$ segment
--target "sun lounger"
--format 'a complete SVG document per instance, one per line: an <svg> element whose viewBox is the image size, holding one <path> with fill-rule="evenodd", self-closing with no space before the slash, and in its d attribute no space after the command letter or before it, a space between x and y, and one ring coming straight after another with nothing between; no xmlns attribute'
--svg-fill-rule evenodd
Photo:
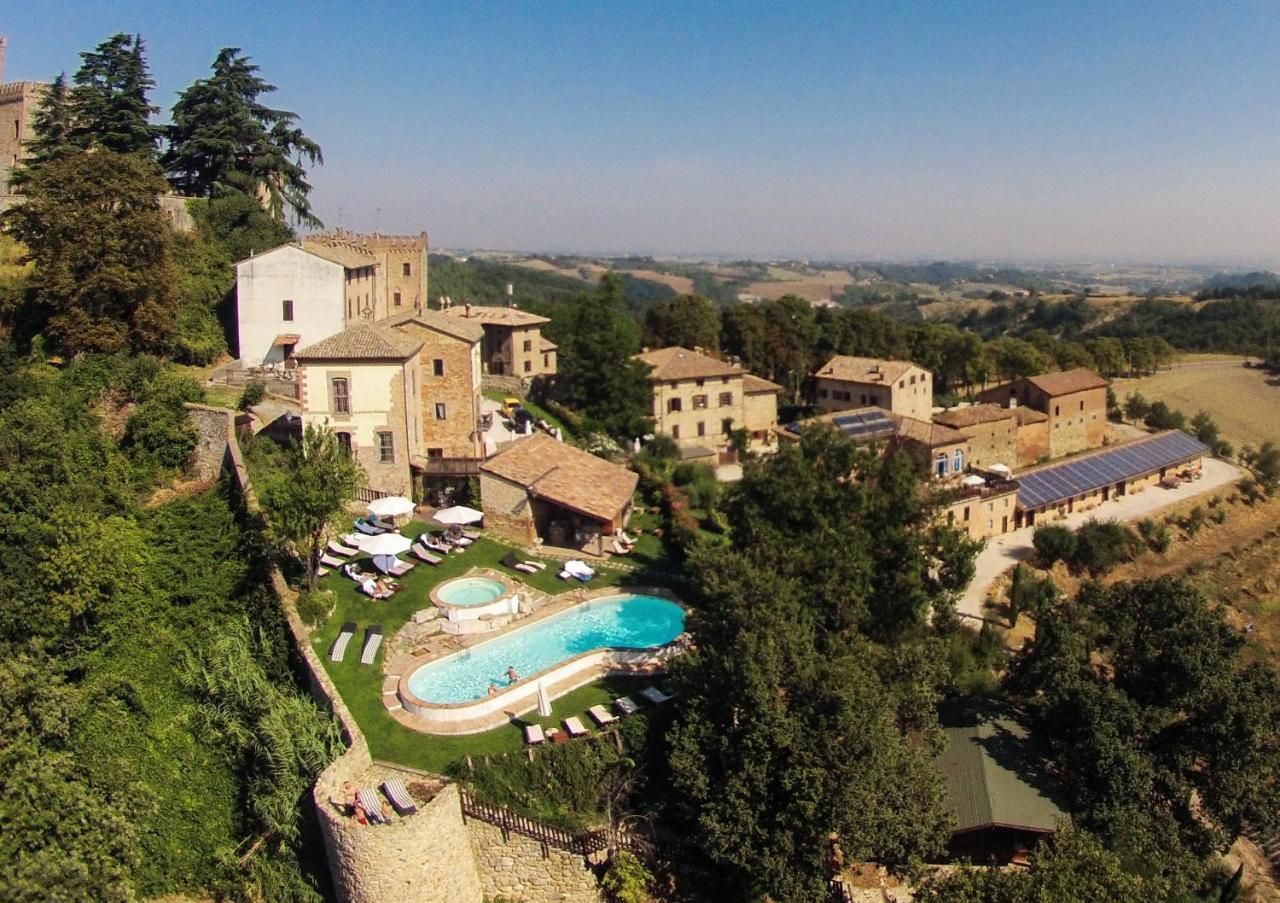
<svg viewBox="0 0 1280 903"><path fill-rule="evenodd" d="M321 556L321 564L329 568L336 569L340 568L346 563L343 559L327 554Z"/></svg>
<svg viewBox="0 0 1280 903"><path fill-rule="evenodd" d="M564 724L570 736L575 737L586 735L588 731L577 716L572 716L564 720Z"/></svg>
<svg viewBox="0 0 1280 903"><path fill-rule="evenodd" d="M617 535L619 540L624 544L628 546L631 546L635 544L635 540L628 535L625 531L620 531Z"/></svg>
<svg viewBox="0 0 1280 903"><path fill-rule="evenodd" d="M523 730L524 736L526 744L533 745L544 743L546 739L543 729L539 724L525 724Z"/></svg>
<svg viewBox="0 0 1280 903"><path fill-rule="evenodd" d="M520 561L513 553L509 553L501 559L501 563L508 568L526 573L536 573L538 569L534 567L527 562Z"/></svg>
<svg viewBox="0 0 1280 903"><path fill-rule="evenodd" d="M464 529L462 532L462 536L467 539L473 541L481 538L481 533L477 530L470 530Z"/></svg>
<svg viewBox="0 0 1280 903"><path fill-rule="evenodd" d="M327 546L329 552L337 556L344 558L351 558L359 554L360 549L345 545L337 539L330 541Z"/></svg>
<svg viewBox="0 0 1280 903"><path fill-rule="evenodd" d="M607 711L602 705L596 705L588 708L588 714L599 726L603 727L617 720L616 716Z"/></svg>
<svg viewBox="0 0 1280 903"><path fill-rule="evenodd" d="M383 633L380 625L370 625L366 630L364 643L361 658L361 664L365 665L372 664L375 658L383 638Z"/></svg>
<svg viewBox="0 0 1280 903"><path fill-rule="evenodd" d="M402 576L410 571L417 566L417 562L407 561L401 561L397 559L393 565L386 572L397 577Z"/></svg>
<svg viewBox="0 0 1280 903"><path fill-rule="evenodd" d="M347 647L357 628L355 623L351 622L347 622L341 626L340 631L331 648L330 653L331 661L337 662L341 662L344 658Z"/></svg>
<svg viewBox="0 0 1280 903"><path fill-rule="evenodd" d="M316 573L317 578L321 578L326 576L330 573L329 569L322 566L317 568Z"/></svg>
<svg viewBox="0 0 1280 903"><path fill-rule="evenodd" d="M353 523L357 531L366 535L378 535L388 531L380 525L372 523L362 518L357 520Z"/></svg>
<svg viewBox="0 0 1280 903"><path fill-rule="evenodd" d="M363 582L369 575L363 572L359 566L353 563L348 563L342 566L342 571L343 575L358 583Z"/></svg>
<svg viewBox="0 0 1280 903"><path fill-rule="evenodd" d="M385 823L382 814L382 805L379 801L374 788L361 788L356 795L361 807L365 812L370 822L374 824Z"/></svg>
<svg viewBox="0 0 1280 903"><path fill-rule="evenodd" d="M624 546L622 543L615 539L611 544L611 548L614 554L621 555L629 554L630 549Z"/></svg>
<svg viewBox="0 0 1280 903"><path fill-rule="evenodd" d="M568 572L562 569L557 575L560 580L566 580L573 579L573 575Z"/></svg>
<svg viewBox="0 0 1280 903"><path fill-rule="evenodd" d="M431 553L428 548L419 543L415 543L411 549L412 553L421 560L433 566L439 565L443 559Z"/></svg>
<svg viewBox="0 0 1280 903"><path fill-rule="evenodd" d="M339 537L339 540L344 546L356 549L358 554L365 535L359 532L352 532Z"/></svg>
<svg viewBox="0 0 1280 903"><path fill-rule="evenodd" d="M650 686L641 691L640 695L653 704L659 705L674 698L674 694L666 694L654 687Z"/></svg>
<svg viewBox="0 0 1280 903"><path fill-rule="evenodd" d="M615 699L614 703L623 716L631 715L638 711L640 707L637 703L628 696L625 696Z"/></svg>
<svg viewBox="0 0 1280 903"><path fill-rule="evenodd" d="M397 777L385 779L382 785L383 792L392 806L399 815L404 816L413 814L417 811L417 807L401 779Z"/></svg>
<svg viewBox="0 0 1280 903"><path fill-rule="evenodd" d="M526 565L527 565L537 571L541 571L546 569L547 563L533 559L528 559L521 562Z"/></svg>

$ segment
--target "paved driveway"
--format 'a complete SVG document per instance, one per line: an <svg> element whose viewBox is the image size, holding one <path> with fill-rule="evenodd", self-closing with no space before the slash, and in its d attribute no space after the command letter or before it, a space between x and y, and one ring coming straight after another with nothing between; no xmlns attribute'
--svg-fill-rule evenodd
<svg viewBox="0 0 1280 903"><path fill-rule="evenodd" d="M1050 523L1077 528L1091 518L1131 521L1142 519L1163 508L1211 491L1241 478L1244 474L1238 467L1212 458L1204 458L1202 479L1169 489L1156 485L1138 493L1111 500L1090 511L1073 513L1064 518ZM977 618L982 616L983 602L992 583L1009 568L1032 555L1033 527L1024 527L989 541L977 557L975 577L956 605L960 614Z"/></svg>

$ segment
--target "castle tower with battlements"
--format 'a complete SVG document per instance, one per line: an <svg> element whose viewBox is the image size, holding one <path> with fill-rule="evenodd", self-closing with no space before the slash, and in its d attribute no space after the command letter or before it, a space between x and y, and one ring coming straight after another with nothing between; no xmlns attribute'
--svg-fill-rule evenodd
<svg viewBox="0 0 1280 903"><path fill-rule="evenodd" d="M3 81L4 59L7 39L0 35L0 195L11 193L10 182L12 169L25 155L22 144L31 138L34 112L48 85L40 82L7 82Z"/></svg>

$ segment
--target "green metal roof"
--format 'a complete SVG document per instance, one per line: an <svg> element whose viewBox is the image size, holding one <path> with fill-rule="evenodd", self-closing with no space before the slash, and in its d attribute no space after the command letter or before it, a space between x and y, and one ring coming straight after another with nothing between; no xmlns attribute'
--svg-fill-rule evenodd
<svg viewBox="0 0 1280 903"><path fill-rule="evenodd" d="M950 805L956 817L956 834L997 825L1035 831L1054 831L1058 820L1065 820L1066 815L1047 795L1041 755L1020 723L1011 716L968 711L943 718L946 745L935 762L944 777Z"/></svg>

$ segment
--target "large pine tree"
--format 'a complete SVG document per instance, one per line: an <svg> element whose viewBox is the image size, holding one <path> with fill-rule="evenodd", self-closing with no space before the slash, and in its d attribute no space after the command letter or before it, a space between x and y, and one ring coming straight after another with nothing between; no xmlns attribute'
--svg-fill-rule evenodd
<svg viewBox="0 0 1280 903"><path fill-rule="evenodd" d="M163 163L177 191L205 198L229 189L256 196L261 194L274 217L283 219L287 208L300 223L319 225L311 210L305 164L322 163L321 148L296 126L297 114L264 106L258 98L277 89L257 75L259 68L237 48L222 48L213 64L211 77L198 80L181 94L172 111L173 125L167 130L170 146Z"/></svg>
<svg viewBox="0 0 1280 903"><path fill-rule="evenodd" d="M154 86L145 57L145 46L141 37L122 34L112 36L91 51L79 54L84 62L73 78L74 86L70 93L72 113L68 136L71 143L83 149L100 148L122 154L142 154L154 159L161 130L150 123L150 116L158 110L148 103L147 93Z"/></svg>
<svg viewBox="0 0 1280 903"><path fill-rule="evenodd" d="M12 174L12 185L20 190L30 178L32 173L44 164L65 158L78 151L69 138L72 124L72 110L65 74L58 74L37 105L33 119L33 137L24 143L24 150L27 156Z"/></svg>

